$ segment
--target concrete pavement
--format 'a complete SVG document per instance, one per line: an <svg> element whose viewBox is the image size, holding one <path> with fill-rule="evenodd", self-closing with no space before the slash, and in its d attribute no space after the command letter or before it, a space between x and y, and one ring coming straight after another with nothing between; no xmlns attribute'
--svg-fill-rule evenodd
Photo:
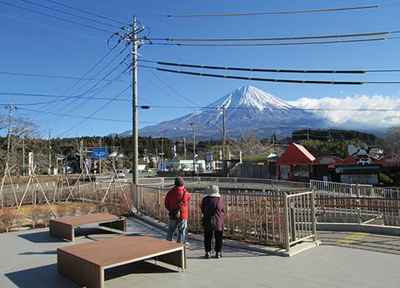
<svg viewBox="0 0 400 288"><path fill-rule="evenodd" d="M261 287L294 287L298 288L313 287L333 288L344 287L382 287L387 288L400 286L400 276L398 272L400 265L400 253L389 253L392 251L400 251L400 238L393 236L361 235L354 233L337 233L323 232L320 236L322 245L292 257L282 257L265 253L225 246L223 250L223 259L204 259L203 243L200 238L192 236L189 240L187 266L186 272L179 272L176 268L149 260L107 270L105 287L158 287ZM0 235L0 287L38 288L43 287L80 287L80 286L57 274L56 255L56 248L73 244L51 236L47 228L9 233ZM150 236L160 238L165 238L165 231L162 227L152 225L136 217L128 220L128 234ZM81 236L77 238L76 243L81 243L119 236L113 233L86 226L77 231ZM379 249L373 249L373 245L386 247L385 251L379 252ZM360 249L364 243L369 249Z"/></svg>

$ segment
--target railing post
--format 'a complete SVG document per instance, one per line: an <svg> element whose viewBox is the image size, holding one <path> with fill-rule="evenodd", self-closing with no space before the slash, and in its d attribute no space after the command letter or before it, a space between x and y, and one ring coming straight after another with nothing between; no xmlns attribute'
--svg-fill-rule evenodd
<svg viewBox="0 0 400 288"><path fill-rule="evenodd" d="M158 206L157 204L158 209L157 213L159 221L161 220L161 190L159 189L157 189L158 199Z"/></svg>
<svg viewBox="0 0 400 288"><path fill-rule="evenodd" d="M284 214L285 232L285 244L286 252L289 252L290 250L289 230L289 224L288 205L288 198L286 192L282 192L283 202L284 210Z"/></svg>
<svg viewBox="0 0 400 288"><path fill-rule="evenodd" d="M295 241L296 239L296 224L295 213L294 208L295 210L294 203L294 197L291 197L289 201L290 205L290 214L291 232L291 237L292 241Z"/></svg>
<svg viewBox="0 0 400 288"><path fill-rule="evenodd" d="M355 187L356 187L356 194L357 198L356 202L358 206L357 209L357 221L360 226L361 222L361 211L360 190L359 184L357 183Z"/></svg>
<svg viewBox="0 0 400 288"><path fill-rule="evenodd" d="M311 195L311 210L312 228L312 232L314 236L313 239L315 241L317 241L316 221L315 208L315 191L313 188Z"/></svg>

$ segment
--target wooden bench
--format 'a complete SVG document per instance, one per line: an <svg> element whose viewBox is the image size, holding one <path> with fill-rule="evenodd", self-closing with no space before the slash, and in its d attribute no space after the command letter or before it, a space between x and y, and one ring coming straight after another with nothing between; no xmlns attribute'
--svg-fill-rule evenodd
<svg viewBox="0 0 400 288"><path fill-rule="evenodd" d="M49 231L51 235L62 238L67 239L73 242L74 240L74 230L75 226L90 224L100 224L98 225L119 230L126 231L126 218L104 213L95 213L93 214L83 215L79 216L65 217L50 220Z"/></svg>
<svg viewBox="0 0 400 288"><path fill-rule="evenodd" d="M110 268L138 261L154 258L158 261L166 263L182 268L182 270L186 269L186 250L185 245L156 238L140 236L122 236L99 241L58 248L57 253L57 261L58 273L66 277L83 286L91 288L103 288L104 284L104 270Z"/></svg>

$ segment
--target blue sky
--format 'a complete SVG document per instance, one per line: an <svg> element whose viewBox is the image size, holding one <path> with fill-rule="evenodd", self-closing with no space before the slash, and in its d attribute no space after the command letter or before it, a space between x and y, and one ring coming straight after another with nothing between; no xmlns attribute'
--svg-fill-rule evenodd
<svg viewBox="0 0 400 288"><path fill-rule="evenodd" d="M121 133L132 128L132 93L130 87L132 79L128 66L131 60L131 47L122 42L114 48L118 36L111 37L115 32L124 33L119 27L130 25L133 15L147 28L138 36L146 36L151 39L185 38L274 38L384 32L389 31L394 33L357 39L385 38L385 40L353 43L306 45L218 47L191 47L159 45L177 43L153 40L152 44L146 43L139 49L138 104L153 106L148 110L139 110L139 128L179 117L204 107L239 87L251 85L300 107L307 108L360 108L360 111L328 110L317 112L337 122L357 119L366 125L380 123L383 127L399 125L400 113L396 111L373 111L368 109L400 109L400 84L328 85L277 83L202 77L162 72L154 69L156 67L176 69L147 61L155 61L229 67L316 70L379 70L400 69L399 45L400 41L400 3L393 0L379 1L209 1L157 0L135 1L72 0L67 2L59 0L0 0L0 80L1 105L12 104L18 108L12 115L29 118L39 126L44 138L51 130L51 137L102 136L112 133ZM366 73L361 75L264 73L187 69L188 71L279 79L379 82L399 82L399 72ZM375 8L328 12L274 14L228 17L165 17L171 15L239 13L260 13L327 9L376 5ZM309 43L322 40L302 40ZM102 16L98 17L82 11ZM295 41L276 42L287 43Z"/></svg>

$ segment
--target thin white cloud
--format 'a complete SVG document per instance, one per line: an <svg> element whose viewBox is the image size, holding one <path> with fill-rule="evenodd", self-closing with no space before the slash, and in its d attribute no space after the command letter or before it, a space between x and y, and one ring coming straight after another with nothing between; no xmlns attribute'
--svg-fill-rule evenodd
<svg viewBox="0 0 400 288"><path fill-rule="evenodd" d="M290 104L296 107L306 109L328 109L326 110L315 110L314 112L317 117L325 118L336 124L344 124L349 122L353 122L374 127L379 127L400 126L400 99L391 97L373 94L373 96L359 95L353 97L339 98L330 98L328 97L319 99L305 98L301 98L295 101L289 101ZM377 111L372 109L383 109L386 111ZM397 111L388 111L390 110L399 110ZM361 109L355 111L354 109Z"/></svg>

